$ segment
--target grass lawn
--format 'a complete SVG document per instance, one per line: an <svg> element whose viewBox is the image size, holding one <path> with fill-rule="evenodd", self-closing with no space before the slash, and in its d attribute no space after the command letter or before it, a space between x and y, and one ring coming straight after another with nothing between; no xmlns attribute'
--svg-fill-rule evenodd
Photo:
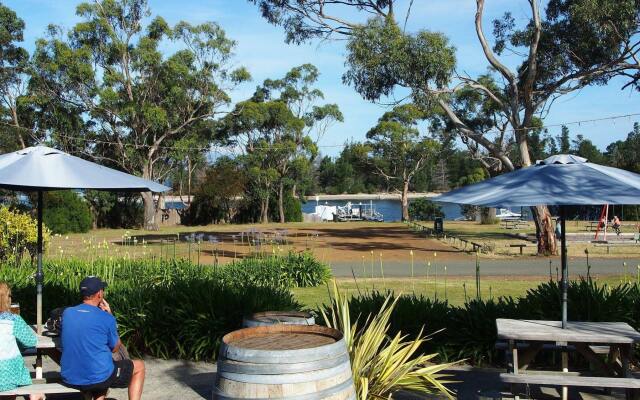
<svg viewBox="0 0 640 400"><path fill-rule="evenodd" d="M380 290L391 290L398 294L408 294L413 293L443 300L445 299L455 305L463 305L466 298L476 297L475 276L468 277L449 277L445 285L444 279L439 277L437 282L431 278L427 281L423 278L417 278L413 280L409 278L379 279L359 279L355 281L351 278L337 279L338 286L343 291L353 296L373 289ZM517 297L525 294L527 290L535 287L548 279L543 277L515 278L489 277L481 279L481 296L485 298L507 296ZM330 289L327 285L313 288L294 288L293 293L295 298L307 308L314 309L319 305L328 303ZM595 279L601 284L605 283L614 286L623 283L625 278L621 276L607 276ZM635 281L635 276L628 276L628 280Z"/></svg>
<svg viewBox="0 0 640 400"><path fill-rule="evenodd" d="M535 237L535 225L531 221L526 228L517 230L504 228L502 224L484 225L468 221L445 221L444 226L447 235L465 239L476 243L490 245L494 250L492 254L486 254L482 257L503 256L518 256L520 252L519 248L508 246L514 244L529 244L523 250L524 255L536 255L537 249L536 245L526 241L524 236ZM583 234L580 242L568 241L568 256L584 257L587 249L590 255L601 257L621 257L640 254L640 247L630 239L628 245L611 247L609 248L587 242L594 239L595 232L585 230L589 222L583 221L568 221L567 226L567 233ZM627 234L629 240L631 233L637 232L635 221L625 221L622 228L622 232ZM461 248L461 244L447 239L446 244ZM608 239L617 239L615 235L609 233ZM424 226L433 226L428 222L424 222ZM603 239L601 233L598 239Z"/></svg>

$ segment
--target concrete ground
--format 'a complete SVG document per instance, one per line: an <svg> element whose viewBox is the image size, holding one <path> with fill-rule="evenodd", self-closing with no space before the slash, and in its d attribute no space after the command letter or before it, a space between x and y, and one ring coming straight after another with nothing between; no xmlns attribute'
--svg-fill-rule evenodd
<svg viewBox="0 0 640 400"><path fill-rule="evenodd" d="M211 399L211 391L215 381L216 366L212 363L154 359L150 358L146 360L147 375L142 399L165 399L196 400ZM456 394L456 399L467 400L478 400L483 393L486 398L512 399L512 395L508 394L498 378L501 370L495 369L480 369L467 366L461 366L447 372L452 376L448 379L455 382L448 385ZM570 390L570 399L591 400L601 400L624 399L624 391L615 391L610 395L605 395L603 391L598 389L589 391ZM521 399L536 399L551 400L560 398L558 388L523 388L521 390ZM410 400L443 399L443 396L418 396L407 393L401 393L393 397L397 400ZM128 400L127 392L123 389L114 389L109 392L108 399L117 400ZM50 395L47 399L58 400L83 400L80 395ZM45 360L45 371L51 371L58 370L58 366L49 360ZM33 364L33 357L26 359L27 364Z"/></svg>

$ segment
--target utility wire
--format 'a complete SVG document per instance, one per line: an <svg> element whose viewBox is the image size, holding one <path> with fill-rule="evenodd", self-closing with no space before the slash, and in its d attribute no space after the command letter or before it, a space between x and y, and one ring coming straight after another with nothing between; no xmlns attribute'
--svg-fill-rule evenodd
<svg viewBox="0 0 640 400"><path fill-rule="evenodd" d="M504 131L506 133L512 133L531 130L540 130L557 127L572 125L577 125L622 119L640 116L640 112L627 114L604 117L558 123L536 127L511 128ZM112 145L129 147L138 149L152 147L152 145L145 144L123 143L116 142L62 134L58 134L57 136L71 140L75 140L89 142L96 144ZM168 150L190 150L214 152L222 153L219 146L201 146L191 147L163 146L161 145L157 148ZM0 125L11 127L13 129L18 129L37 134L39 133L46 136L49 132L39 129L34 129L16 126L0 120ZM348 144L316 145L320 148L343 148ZM270 150L277 146L264 147L254 146L253 149L260 150ZM495 131L490 131L486 133L502 133Z"/></svg>

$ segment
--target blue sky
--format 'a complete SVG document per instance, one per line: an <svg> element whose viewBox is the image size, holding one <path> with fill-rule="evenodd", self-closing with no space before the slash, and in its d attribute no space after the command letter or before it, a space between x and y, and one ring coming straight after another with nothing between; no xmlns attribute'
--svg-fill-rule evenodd
<svg viewBox="0 0 640 400"><path fill-rule="evenodd" d="M320 142L322 154L334 155L340 152L340 145L349 139L362 140L366 132L386 109L382 106L364 101L353 89L342 84L341 77L344 71L344 42L316 42L299 46L285 44L282 30L269 24L260 17L257 7L243 0L148 0L153 15L161 15L172 24L184 20L194 23L214 21L220 24L231 38L238 42L235 59L237 64L247 67L253 76L253 82L243 86L232 94L234 100L242 100L251 94L255 86L267 78L277 78L285 74L291 67L310 62L319 68L321 75L317 86L325 93L326 102L338 103L345 117L344 123L333 126ZM473 29L475 0L415 0L407 29L412 30L423 28L444 32L457 49L458 71L467 73L472 76L486 71L487 65ZM620 90L621 81L614 81L605 87L588 88L564 97L557 101L545 119L545 125L556 125L569 122L640 112L640 93ZM48 24L53 23L69 28L78 20L75 14L76 0L0 0L25 20L26 26L24 46L31 51L35 40L43 35ZM610 121L569 125L572 135L583 134L603 150L612 141L625 138L635 121L640 121L640 117ZM527 2L523 0L491 0L486 7L485 25L489 30L491 20L509 8L518 22L527 16ZM560 133L560 127L550 127L549 131L554 135ZM400 2L400 12L409 2Z"/></svg>

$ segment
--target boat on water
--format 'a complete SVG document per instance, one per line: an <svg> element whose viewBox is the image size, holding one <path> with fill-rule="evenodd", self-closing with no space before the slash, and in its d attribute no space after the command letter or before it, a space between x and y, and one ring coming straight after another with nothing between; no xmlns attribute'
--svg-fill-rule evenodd
<svg viewBox="0 0 640 400"><path fill-rule="evenodd" d="M496 218L501 219L510 219L521 218L523 214L519 213L516 213L506 208L500 208L496 210Z"/></svg>
<svg viewBox="0 0 640 400"><path fill-rule="evenodd" d="M377 211L372 201L368 204L364 203L355 204L348 202L343 206L316 205L314 215L319 217L323 221L334 221L338 222L357 221L361 221L384 222L384 215Z"/></svg>

